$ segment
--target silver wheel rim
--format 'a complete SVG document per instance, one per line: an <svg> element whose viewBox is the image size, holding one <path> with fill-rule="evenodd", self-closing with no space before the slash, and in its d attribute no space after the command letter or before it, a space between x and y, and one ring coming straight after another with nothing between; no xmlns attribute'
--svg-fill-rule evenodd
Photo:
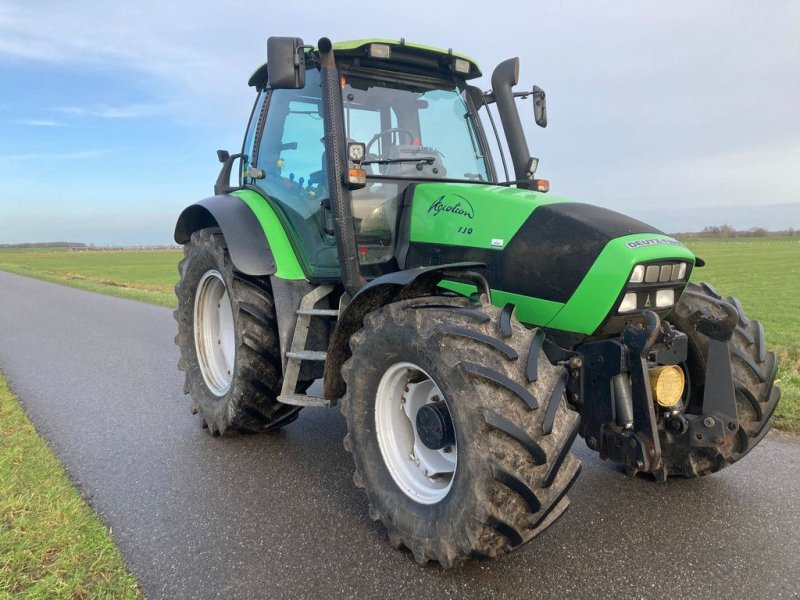
<svg viewBox="0 0 800 600"><path fill-rule="evenodd" d="M200 369L205 382L210 391L217 396L224 396L230 388L233 377L235 350L235 329L231 305L226 285L220 273L214 269L205 273L198 284L194 306L194 331L195 347Z"/></svg>
<svg viewBox="0 0 800 600"><path fill-rule="evenodd" d="M434 450L425 446L418 435L416 424L417 411L424 405L445 398L431 377L417 365L407 362L399 362L389 367L381 378L376 395L375 414L377 437L383 460L398 487L410 498L418 503L430 505L441 501L451 489L456 469L457 457L456 443L440 450Z"/></svg>

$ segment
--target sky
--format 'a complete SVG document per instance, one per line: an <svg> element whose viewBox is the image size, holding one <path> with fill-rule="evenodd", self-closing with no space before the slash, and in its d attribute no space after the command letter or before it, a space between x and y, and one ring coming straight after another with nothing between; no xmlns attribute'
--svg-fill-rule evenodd
<svg viewBox="0 0 800 600"><path fill-rule="evenodd" d="M718 1L510 2L342 3L231 2L199 0L191 2L0 0L0 243L64 240L105 245L170 244L176 218L185 206L210 195L219 169L215 149L239 150L255 94L246 84L251 72L266 60L266 38L271 35L297 36L312 44L324 35L333 41L382 36L453 49L477 59L485 75L475 83L487 90L493 66L508 57L521 57L520 89L536 84L547 92L549 127L535 128L529 106L521 106L532 154L540 158L538 176L550 179L552 194L601 205L643 219L666 231L683 231L726 223L739 227L800 227L800 3L783 1Z"/></svg>

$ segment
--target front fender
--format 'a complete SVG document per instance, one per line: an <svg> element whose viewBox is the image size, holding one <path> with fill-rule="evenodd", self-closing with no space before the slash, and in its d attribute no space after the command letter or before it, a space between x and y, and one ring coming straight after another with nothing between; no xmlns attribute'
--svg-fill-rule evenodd
<svg viewBox="0 0 800 600"><path fill-rule="evenodd" d="M466 262L417 268L393 272L373 280L361 288L341 313L329 345L325 364L324 397L330 399L339 398L345 394L346 386L341 374L341 367L350 355L349 338L363 326L363 320L366 314L388 304L416 297L438 295L442 293L437 287L442 279L451 279L466 278L475 282L488 295L488 285L483 277L470 270L485 267L483 263Z"/></svg>
<svg viewBox="0 0 800 600"><path fill-rule="evenodd" d="M192 233L202 228L218 226L222 230L231 259L237 271L252 276L263 276L275 274L278 268L261 224L251 209L240 197L232 195L217 195L200 201L184 209L178 219L174 234L175 241L180 244L186 244L190 239Z"/></svg>

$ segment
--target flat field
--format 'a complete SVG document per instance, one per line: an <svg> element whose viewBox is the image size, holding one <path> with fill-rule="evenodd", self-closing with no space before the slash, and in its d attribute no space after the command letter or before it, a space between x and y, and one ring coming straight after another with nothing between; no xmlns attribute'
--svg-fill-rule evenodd
<svg viewBox="0 0 800 600"><path fill-rule="evenodd" d="M695 269L691 280L710 282L723 296L734 295L739 298L749 318L760 320L764 327L768 346L779 354L778 384L782 391L782 399L776 412L775 427L800 433L800 237L770 237L766 238L738 238L720 239L686 238L682 240L695 254L706 261L705 267Z"/></svg>
<svg viewBox="0 0 800 600"><path fill-rule="evenodd" d="M705 267L694 270L692 280L710 282L724 295L736 295L741 301L749 317L760 320L764 326L769 346L779 353L780 361L779 379L782 390L782 401L776 414L776 427L800 433L800 237L770 237L766 238L736 238L726 239L684 238L684 243L707 263ZM32 250L0 249L0 269L104 293L171 307L175 305L173 287L178 278L177 264L183 253L179 250L92 250L36 249Z"/></svg>
<svg viewBox="0 0 800 600"><path fill-rule="evenodd" d="M11 272L88 290L169 307L173 307L176 303L173 288L178 279L177 264L182 256L182 251L177 249L115 250L71 250L60 248L17 249L3 248L0 252L0 270Z"/></svg>

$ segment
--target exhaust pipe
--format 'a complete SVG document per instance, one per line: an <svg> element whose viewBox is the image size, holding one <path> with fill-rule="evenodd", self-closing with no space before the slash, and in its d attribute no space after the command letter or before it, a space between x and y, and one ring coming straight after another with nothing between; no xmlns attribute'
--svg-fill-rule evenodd
<svg viewBox="0 0 800 600"><path fill-rule="evenodd" d="M343 283L348 294L352 297L367 283L360 271L353 219L350 190L345 186L344 175L344 167L347 163L340 77L336 66L331 40L323 37L318 42L320 61L321 87L323 108L323 121L325 133L326 163L328 185L338 256L342 271Z"/></svg>
<svg viewBox="0 0 800 600"><path fill-rule="evenodd" d="M531 156L529 151L519 115L513 96L512 87L518 83L519 71L519 58L513 58L502 62L494 70L491 79L493 93L511 156L518 187L529 188L528 177L528 164Z"/></svg>

